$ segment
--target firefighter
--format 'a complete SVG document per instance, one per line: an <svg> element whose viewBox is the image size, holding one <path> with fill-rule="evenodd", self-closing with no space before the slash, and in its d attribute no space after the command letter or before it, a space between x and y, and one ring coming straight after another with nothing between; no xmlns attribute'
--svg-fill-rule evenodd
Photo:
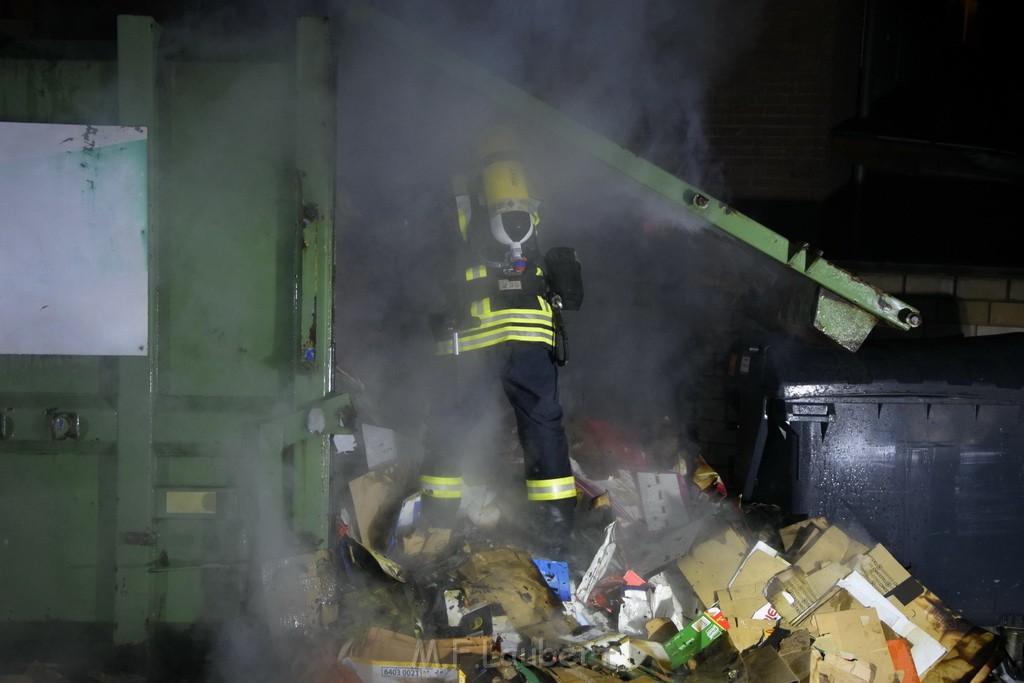
<svg viewBox="0 0 1024 683"><path fill-rule="evenodd" d="M449 379L433 391L434 400L425 439L425 450L420 479L424 519L450 522L462 499L462 457L472 457L471 426L486 420L487 397L499 382L514 412L525 468L525 495L531 532L528 550L555 560L565 555L572 533L576 493L558 391L558 365L556 357L556 315L537 242L538 203L530 197L522 164L510 128L500 126L489 129L479 143L471 174L454 177L455 212L451 212L452 252L456 266L446 290L447 312L432 321L439 358Z"/></svg>

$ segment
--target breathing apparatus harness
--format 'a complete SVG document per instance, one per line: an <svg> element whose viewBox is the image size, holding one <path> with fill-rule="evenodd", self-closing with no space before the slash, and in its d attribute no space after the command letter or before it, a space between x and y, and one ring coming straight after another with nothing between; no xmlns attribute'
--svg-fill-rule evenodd
<svg viewBox="0 0 1024 683"><path fill-rule="evenodd" d="M566 363L567 334L560 311L578 309L582 296L579 263L574 249L554 248L541 258L536 228L539 223L538 202L530 197L524 171L511 136L507 130L497 127L481 144L479 150L480 173L477 182L469 183L462 176L453 179L464 254L467 258L467 277L459 282L460 300L478 300L474 292L481 293L480 298L514 292L542 297L550 306L554 331L554 359L560 366ZM454 354L459 354L459 333L471 327L471 320L463 319L449 326ZM491 276L471 279L468 273L481 264ZM497 293L491 294L487 287L493 287Z"/></svg>

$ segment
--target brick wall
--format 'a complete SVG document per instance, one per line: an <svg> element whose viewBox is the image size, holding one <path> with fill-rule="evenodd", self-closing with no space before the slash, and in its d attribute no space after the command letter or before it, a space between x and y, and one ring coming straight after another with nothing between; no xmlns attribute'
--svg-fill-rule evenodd
<svg viewBox="0 0 1024 683"><path fill-rule="evenodd" d="M988 271L947 269L928 272L917 269L911 270L897 266L876 267L855 271L865 281L898 297L920 309L925 323L916 330L906 333L879 327L871 333L873 337L909 336L914 337L932 337L959 334L975 336L1024 331L1024 272Z"/></svg>
<svg viewBox="0 0 1024 683"><path fill-rule="evenodd" d="M715 157L722 162L727 187L721 190L730 197L821 200L849 178L850 165L829 155L830 131L835 125L855 114L860 32L859 2L848 0L792 0L782 3L764 3L759 32L721 82L713 86L707 113L709 140Z"/></svg>

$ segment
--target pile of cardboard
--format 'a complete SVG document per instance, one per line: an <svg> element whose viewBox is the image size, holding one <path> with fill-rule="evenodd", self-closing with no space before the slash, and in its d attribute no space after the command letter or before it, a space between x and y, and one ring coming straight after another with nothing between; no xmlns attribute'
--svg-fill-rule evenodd
<svg viewBox="0 0 1024 683"><path fill-rule="evenodd" d="M448 529L410 528L420 505L411 470L390 452L365 474L349 482L353 523L344 547L362 552L375 568L418 600L415 632L398 632L377 624L345 642L337 658L344 678L385 683L413 678L458 681L493 668L499 678L536 681L541 670L556 681L606 681L643 677L663 681L687 675L706 679L705 673L770 683L942 683L984 678L996 661L997 637L964 621L921 584L880 544L858 540L821 518L755 532L712 468L700 458L665 471L652 469L646 455L598 424L589 424L584 439L574 439L573 462L582 509L605 508L613 521L598 527L587 557L577 554L574 569L531 556L498 531L497 520L505 516L499 496L484 482L466 484L463 494L463 515L479 532L472 542Z"/></svg>
<svg viewBox="0 0 1024 683"><path fill-rule="evenodd" d="M730 526L695 546L677 565L704 604L716 604L729 619L728 637L750 672L771 683L796 683L810 680L816 683L912 683L916 681L958 681L972 673L984 675L996 636L966 623L916 580L879 544L866 547L823 519L813 519L780 529L781 550L761 541L751 544Z"/></svg>

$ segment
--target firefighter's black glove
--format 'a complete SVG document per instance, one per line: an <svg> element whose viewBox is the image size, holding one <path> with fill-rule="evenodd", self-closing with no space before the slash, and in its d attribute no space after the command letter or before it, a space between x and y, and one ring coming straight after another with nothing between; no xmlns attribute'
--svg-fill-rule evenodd
<svg viewBox="0 0 1024 683"><path fill-rule="evenodd" d="M462 332L480 326L479 318L460 313L451 308L442 313L429 315L429 321L430 327L435 340L442 340L449 339L454 332Z"/></svg>
<svg viewBox="0 0 1024 683"><path fill-rule="evenodd" d="M458 311L446 311L444 315L445 326L448 332L462 332L479 326L481 322L479 318L470 315L464 311L460 310Z"/></svg>

